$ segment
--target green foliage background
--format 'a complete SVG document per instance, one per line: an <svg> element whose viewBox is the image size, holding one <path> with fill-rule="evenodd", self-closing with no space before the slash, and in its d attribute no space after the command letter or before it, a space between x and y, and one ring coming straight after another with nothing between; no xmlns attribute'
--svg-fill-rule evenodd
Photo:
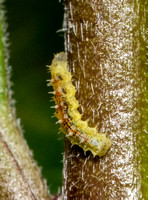
<svg viewBox="0 0 148 200"><path fill-rule="evenodd" d="M52 193L56 193L58 188L62 183L62 171L63 145L62 134L58 135L58 126L55 125L56 119L51 117L55 111L49 107L55 103L50 102L52 96L48 94L48 91L53 89L46 86L46 80L50 78L50 74L47 71L46 65L50 64L54 54L64 50L64 33L56 33L56 31L62 28L63 18L63 4L56 0L6 0L5 7L7 11L8 31L10 33L9 37L10 47L9 46L10 54L10 61L9 63L12 67L12 78L14 95L13 96L16 101L17 118L21 118L21 124L24 130L24 135L27 140L30 147L34 153L34 157L42 168L43 175L47 180L48 185Z"/></svg>

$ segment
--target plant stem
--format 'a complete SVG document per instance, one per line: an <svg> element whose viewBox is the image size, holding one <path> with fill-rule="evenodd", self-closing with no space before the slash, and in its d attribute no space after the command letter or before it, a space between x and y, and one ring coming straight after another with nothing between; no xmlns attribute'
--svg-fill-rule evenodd
<svg viewBox="0 0 148 200"><path fill-rule="evenodd" d="M5 29L6 27L4 15L3 7L0 0L0 200L34 200L39 199L46 200L50 200L51 196L48 194L48 190L45 182L41 176L40 170L35 162L32 157L32 153L29 149L23 136L21 128L19 124L19 120L16 119L15 114L14 108L12 108L13 101L10 98L11 94L10 85L10 81L8 75L9 71L8 66L8 54L6 40L6 33Z"/></svg>
<svg viewBox="0 0 148 200"><path fill-rule="evenodd" d="M6 75L5 70L6 66L4 65L6 65L4 53L4 40L6 40L6 38L4 38L3 33L3 29L5 28L1 26L3 26L2 21L3 16L4 18L4 10L3 12L1 7L2 5L0 4L1 13L0 14L1 14L0 21L0 47L1 51L0 52L0 76L1 74L0 79L0 101L1 99L0 104L1 102L0 106L1 104L1 108L3 103L3 107L5 104L7 99L6 92L6 77L5 79Z"/></svg>
<svg viewBox="0 0 148 200"><path fill-rule="evenodd" d="M148 117L147 100L148 96L147 79L148 76L146 50L147 43L146 26L146 18L147 0L142 0L130 1L126 0L122 1L117 0L111 1L105 0L95 1L89 0L85 1L81 0L66 0L66 20L67 24L66 39L66 49L70 70L72 73L74 83L77 89L77 98L80 104L80 110L83 115L84 120L89 119L89 126L97 126L99 132L107 133L112 141L112 146L107 155L101 158L94 158L89 154L85 156L82 150L76 146L72 147L66 140L65 151L64 185L63 187L65 198L70 199L129 199L131 200L148 199L148 187L146 181L147 171L148 149L147 144L148 138L147 134L148 128Z"/></svg>

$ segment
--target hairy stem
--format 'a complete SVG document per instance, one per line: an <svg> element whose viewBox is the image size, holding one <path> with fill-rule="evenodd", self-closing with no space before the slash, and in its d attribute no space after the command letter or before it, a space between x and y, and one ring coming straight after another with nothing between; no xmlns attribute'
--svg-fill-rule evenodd
<svg viewBox="0 0 148 200"><path fill-rule="evenodd" d="M42 179L40 171L32 157L32 153L29 149L23 136L21 128L19 124L19 120L15 119L15 112L13 107L12 109L13 100L12 102L11 96L10 83L8 73L9 73L8 64L8 58L6 31L5 32L6 27L2 3L0 0L0 200L34 200L38 199L47 200L51 199L48 193L48 190L45 181Z"/></svg>
<svg viewBox="0 0 148 200"><path fill-rule="evenodd" d="M97 126L99 132L105 133L112 139L112 146L107 155L102 158L94 158L89 154L85 156L82 150L76 146L72 147L66 140L65 150L64 186L63 186L65 198L70 199L129 199L131 200L148 199L148 188L146 180L148 171L147 166L148 159L147 152L148 111L147 107L148 89L146 84L148 75L146 51L147 42L146 27L146 18L147 0L142 0L132 1L126 0L122 1L116 0L112 1L104 0L94 1L90 0L86 1L80 0L67 0L65 8L66 10L66 21L67 25L66 38L66 50L70 69L72 73L74 83L77 89L77 98L80 104L80 111L83 115L84 120L89 119L89 126Z"/></svg>

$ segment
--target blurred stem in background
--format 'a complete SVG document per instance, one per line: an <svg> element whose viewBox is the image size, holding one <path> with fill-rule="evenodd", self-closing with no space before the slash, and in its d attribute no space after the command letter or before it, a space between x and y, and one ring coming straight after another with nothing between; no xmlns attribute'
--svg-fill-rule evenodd
<svg viewBox="0 0 148 200"><path fill-rule="evenodd" d="M6 32L5 15L2 5L0 1L0 199L3 200L22 200L26 199L30 200L41 199L50 200L51 198L48 193L48 190L45 181L42 179L40 171L35 162L32 158L32 154L27 145L24 139L21 128L18 121L15 117L15 113L14 109L11 104L12 104L10 85L10 81L8 75L9 71L8 66L8 60L7 41Z"/></svg>
<svg viewBox="0 0 148 200"><path fill-rule="evenodd" d="M148 78L147 45L147 32L146 28L147 24L146 18L147 0L127 1L129 0L121 1L116 0L112 1L105 0L103 1L94 1L90 0L86 1L66 0L66 21L67 25L66 38L66 50L68 58L69 68L73 76L73 80L77 90L77 98L80 104L80 110L83 115L84 120L88 119L90 126L97 126L99 132L107 133L112 141L112 146L107 155L102 158L94 158L90 155L85 156L81 150L76 146L72 147L66 139L65 145L64 188L65 198L70 199L129 199L131 200L148 198L148 186L147 182L148 172L148 105L147 101L148 97L147 78Z"/></svg>
<svg viewBox="0 0 148 200"><path fill-rule="evenodd" d="M46 80L50 78L50 73L47 73L47 68L46 66L51 64L51 61L55 53L63 51L64 47L64 43L63 32L56 32L61 29L63 21L63 4L56 0L37 0L14 0L12 1L6 0L6 4L8 28L10 45L10 64L12 67L12 75L11 79L13 83L13 89L14 93L13 96L16 101L16 107L17 115L21 120L21 124L24 130L24 136L31 150L33 151L34 157L40 167L41 165L43 175L47 180L51 193L57 194L58 189L62 184L62 161L64 145L62 132L59 136L59 127L55 125L56 119L52 117L55 110L49 108L54 104L50 101L52 96L47 93L53 89L48 87Z"/></svg>

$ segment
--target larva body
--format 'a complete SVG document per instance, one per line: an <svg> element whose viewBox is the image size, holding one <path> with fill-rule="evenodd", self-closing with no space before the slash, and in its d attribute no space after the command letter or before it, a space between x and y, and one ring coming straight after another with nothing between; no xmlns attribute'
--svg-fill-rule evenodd
<svg viewBox="0 0 148 200"><path fill-rule="evenodd" d="M63 52L62 52L54 56L51 66L49 66L51 73L51 78L50 83L53 87L54 91L53 94L55 94L54 99L56 106L55 105L56 110L55 114L58 119L61 126L62 131L65 133L66 137L70 140L72 144L75 144L81 147L84 151L85 152L90 150L94 157L96 155L100 156L104 156L111 145L111 142L109 138L107 138L105 134L97 132L96 128L93 128L89 127L87 121L85 121L81 120L81 115L77 109L79 105L79 104L75 97L76 90L74 86L72 84L71 79L72 77L70 73L67 69L67 65L65 53Z"/></svg>

